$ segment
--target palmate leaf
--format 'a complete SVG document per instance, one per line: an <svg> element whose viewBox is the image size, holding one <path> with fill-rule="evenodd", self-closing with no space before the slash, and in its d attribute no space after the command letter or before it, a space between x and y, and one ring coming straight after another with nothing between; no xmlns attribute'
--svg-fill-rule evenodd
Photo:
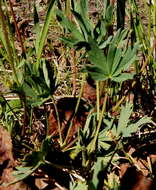
<svg viewBox="0 0 156 190"><path fill-rule="evenodd" d="M91 24L91 20L89 19L88 10L88 0L80 0L80 3L75 2L77 1L72 0L72 6L73 4L72 9L73 7L72 12L75 18L76 23L77 21L78 26L81 30L81 32L87 41L88 37L88 33L89 35L91 34L93 30L93 26L92 25L94 24Z"/></svg>
<svg viewBox="0 0 156 190"><path fill-rule="evenodd" d="M108 50L107 59L107 63L109 71L109 74L112 74L113 65L114 63L114 59L117 49L117 47L113 44L111 43Z"/></svg>
<svg viewBox="0 0 156 190"><path fill-rule="evenodd" d="M97 81L107 80L108 79L108 75L104 74L105 70L103 68L92 66L86 66L84 70L85 71L87 71L92 78Z"/></svg>
<svg viewBox="0 0 156 190"><path fill-rule="evenodd" d="M112 81L118 82L122 82L129 79L133 79L134 73L128 73L124 72L136 59L136 53L138 48L138 44L135 44L133 48L129 47L129 48L125 50L125 49L119 46L116 46L120 43L120 39L123 40L123 35L125 38L126 33L124 30L124 32L119 30L113 38L109 45L107 56L105 56L103 50L101 50L98 46L96 41L90 38L88 42L89 46L89 47L87 51L88 55L88 58L91 63L91 65L86 67L86 69L93 78L95 80L105 80L109 79ZM112 41L116 42L116 44L112 43Z"/></svg>
<svg viewBox="0 0 156 190"><path fill-rule="evenodd" d="M93 168L92 167L93 173L92 180L89 182L91 189L95 190L99 189L98 188L99 183L102 183L103 182L101 178L99 178L99 176L100 172L105 170L105 168L107 168L111 161L112 162L116 160L113 150L111 153L106 155L107 156L101 157L97 157L97 161L94 163Z"/></svg>
<svg viewBox="0 0 156 190"><path fill-rule="evenodd" d="M129 137L130 135L131 134L137 131L139 127L143 126L144 125L149 123L154 124L155 124L151 119L150 117L146 116L145 116L138 121L132 124L130 124L126 130L126 132L124 132L124 137Z"/></svg>
<svg viewBox="0 0 156 190"><path fill-rule="evenodd" d="M62 37L59 39L63 42L65 42L63 43L67 45L71 48L74 48L76 45L77 44L79 43L79 40L76 39L71 37L71 38Z"/></svg>
<svg viewBox="0 0 156 190"><path fill-rule="evenodd" d="M130 137L131 134L136 132L139 128L140 127L143 125L147 124L148 123L154 123L151 119L150 117L146 116L145 116L138 121L136 122L131 123L133 122L130 119L130 117L132 113L132 104L128 102L127 102L125 106L122 106L119 120L117 128L115 133L113 134L117 137L121 135L123 137Z"/></svg>
<svg viewBox="0 0 156 190"><path fill-rule="evenodd" d="M89 29L86 24L86 22L79 13L78 13L74 11L72 11L73 14L76 19L77 23L78 22L81 32L82 33L85 40L88 41L89 34L90 36L91 34L90 26Z"/></svg>
<svg viewBox="0 0 156 190"><path fill-rule="evenodd" d="M126 29L123 30L119 29L116 33L116 34L113 39L112 42L112 44L115 44L116 46L120 46L120 43L125 39L128 34L128 30Z"/></svg>
<svg viewBox="0 0 156 190"><path fill-rule="evenodd" d="M77 41L84 41L84 38L80 31L79 31L77 26L73 23L64 15L62 11L58 10L57 9L56 15L58 20L64 28L68 30L76 40Z"/></svg>
<svg viewBox="0 0 156 190"><path fill-rule="evenodd" d="M116 133L117 131L117 136L119 136L122 132L123 134L124 129L127 127L129 120L130 117L132 113L132 104L127 102L125 106L122 106L120 114L119 122L118 123L117 129Z"/></svg>
<svg viewBox="0 0 156 190"><path fill-rule="evenodd" d="M89 46L87 51L88 55L88 58L94 68L99 68L96 70L100 69L103 73L103 75L108 76L109 72L109 71L105 55L104 56L103 50L99 49L98 45L97 45L96 41L91 38L90 37L88 44L89 42Z"/></svg>
<svg viewBox="0 0 156 190"><path fill-rule="evenodd" d="M84 19L89 18L88 11L88 0L81 0L80 3L80 10L81 14Z"/></svg>
<svg viewBox="0 0 156 190"><path fill-rule="evenodd" d="M115 57L121 56L119 57L121 58L119 62L117 62L114 58L114 62L112 72L113 75L117 75L121 73L122 70L126 70L136 59L137 58L136 53L136 52L138 48L138 44L135 44L133 49L130 48L132 47L128 47L128 49L127 49L122 56L121 52L117 51L118 54Z"/></svg>
<svg viewBox="0 0 156 190"><path fill-rule="evenodd" d="M96 25L92 21L89 16L88 11L88 0L83 0L77 1L71 0L71 6L72 10L71 11L75 19L74 20L75 23L71 22L61 10L57 10L56 12L57 18L58 20L65 29L70 33L70 37L69 38L65 38L63 37L62 39L65 43L71 47L75 47L77 48L77 44L79 44L83 42L82 44L80 44L85 46L81 46L82 48L87 46L84 43L88 43L88 41L91 38L95 40L99 46L104 47L108 44L107 43L103 43L103 40L108 32L107 29L111 24L111 19L113 15L112 9L113 11L113 6L109 5L107 5L107 2L103 4L105 4L105 8ZM79 45L78 49L81 49Z"/></svg>
<svg viewBox="0 0 156 190"><path fill-rule="evenodd" d="M41 146L40 151L34 151L26 156L24 160L24 165L22 166L18 166L14 172L13 170L13 176L15 176L15 179L12 181L4 185L7 186L13 184L22 180L26 178L32 174L34 172L42 165L43 165L45 160L45 156L47 155L48 151L51 151L52 149L51 141L51 137L46 137L46 138L43 142Z"/></svg>
<svg viewBox="0 0 156 190"><path fill-rule="evenodd" d="M38 76L37 76L32 73L27 73L27 74L21 87L22 88L22 92L26 95L27 101L28 104L32 106L32 107L41 105L44 102L49 98L49 96L53 94L57 87L56 80L56 79L52 70L52 67L46 63L43 62L43 63L40 67L38 74ZM42 69L41 67L42 65L43 67Z"/></svg>
<svg viewBox="0 0 156 190"><path fill-rule="evenodd" d="M21 167L23 166L17 167L16 166L16 171L13 172L13 176L15 176L15 179L12 181L11 181L8 183L3 184L4 187L6 187L12 184L14 184L20 181L21 181L29 176L39 168L42 163L37 163L39 164L34 167L23 167L25 166Z"/></svg>
<svg viewBox="0 0 156 190"><path fill-rule="evenodd" d="M116 45L116 49L113 62L113 67L111 72L114 74L118 67L120 63L122 58L122 53L123 55L122 50L121 48L117 48L117 47Z"/></svg>
<svg viewBox="0 0 156 190"><path fill-rule="evenodd" d="M99 48L102 49L106 48L110 43L113 37L111 36L109 36L107 40L103 41L99 44ZM97 39L97 41L98 41L98 40Z"/></svg>
<svg viewBox="0 0 156 190"><path fill-rule="evenodd" d="M113 81L118 82L122 82L128 80L133 79L134 75L134 73L122 73L117 76L113 76L112 79Z"/></svg>

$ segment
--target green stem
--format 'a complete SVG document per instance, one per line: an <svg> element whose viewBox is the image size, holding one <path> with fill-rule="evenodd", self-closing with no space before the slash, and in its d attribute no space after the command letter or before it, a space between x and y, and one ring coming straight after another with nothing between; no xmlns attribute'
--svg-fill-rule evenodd
<svg viewBox="0 0 156 190"><path fill-rule="evenodd" d="M15 67L14 66L14 59L12 55L13 54L10 46L10 43L7 30L7 26L5 22L5 16L3 12L2 7L1 0L0 1L0 20L3 33L6 45L6 49L8 56L9 61L11 68L12 68L15 79L16 82L19 87L19 83Z"/></svg>
<svg viewBox="0 0 156 190"><path fill-rule="evenodd" d="M106 109L106 105L108 97L108 91L106 91L103 104L102 109L99 120L95 135L93 140L91 146L90 152L94 152L96 147L96 143L100 129L102 122L104 114Z"/></svg>
<svg viewBox="0 0 156 190"><path fill-rule="evenodd" d="M19 62L18 54L17 54L14 42L14 34L12 33L10 20L8 6L7 0L4 1L6 13L7 23L8 27L9 25L8 29L9 37L10 37L10 41L12 48L14 59L16 63L20 63Z"/></svg>
<svg viewBox="0 0 156 190"><path fill-rule="evenodd" d="M97 101L96 99L97 107L97 121L99 121L100 111L100 99L99 86L99 81L96 81L96 97Z"/></svg>
<svg viewBox="0 0 156 190"><path fill-rule="evenodd" d="M80 91L76 106L74 114L71 120L69 128L67 133L66 138L63 144L66 145L67 140L69 136L71 129L73 126L73 120L75 116L77 113L79 106L83 91L84 83L84 82L86 78L86 74L83 74L82 78L82 82Z"/></svg>
<svg viewBox="0 0 156 190"><path fill-rule="evenodd" d="M126 95L123 95L125 96L121 96L123 97L117 102L115 106L112 107L112 112L115 112L125 99L126 97Z"/></svg>

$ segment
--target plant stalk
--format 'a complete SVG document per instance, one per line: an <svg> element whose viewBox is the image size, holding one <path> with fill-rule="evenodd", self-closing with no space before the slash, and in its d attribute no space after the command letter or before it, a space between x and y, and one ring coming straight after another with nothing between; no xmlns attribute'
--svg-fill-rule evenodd
<svg viewBox="0 0 156 190"><path fill-rule="evenodd" d="M12 51L10 46L9 37L7 30L7 26L5 22L6 18L5 20L5 16L2 9L2 3L1 3L2 1L0 0L0 20L1 24L4 37L5 41L6 49L8 57L9 62L11 67L13 71L13 74L15 78L15 80L18 86L19 86L20 83L19 83L16 70L14 64L14 60Z"/></svg>
<svg viewBox="0 0 156 190"><path fill-rule="evenodd" d="M100 91L99 86L99 81L96 81L96 97L97 111L97 121L99 121L100 113L100 96L99 89Z"/></svg>
<svg viewBox="0 0 156 190"><path fill-rule="evenodd" d="M21 45L22 53L22 55L26 58L25 50L21 35L21 33L20 33L16 19L15 12L14 14L13 6L11 0L9 0L9 3L12 16L14 21L15 27L17 34L18 39Z"/></svg>
<svg viewBox="0 0 156 190"><path fill-rule="evenodd" d="M106 105L108 97L108 89L105 94L104 100L103 103L102 109L99 120L95 134L94 138L92 142L90 152L94 152L96 148L96 144L98 136L102 122L104 114L106 109Z"/></svg>
<svg viewBox="0 0 156 190"><path fill-rule="evenodd" d="M66 136L65 140L63 144L66 145L67 140L69 136L71 130L73 126L73 120L75 116L77 113L79 106L83 91L85 78L86 78L86 74L83 74L82 78L82 82L80 91L77 102L76 106L75 111L70 122L70 125Z"/></svg>

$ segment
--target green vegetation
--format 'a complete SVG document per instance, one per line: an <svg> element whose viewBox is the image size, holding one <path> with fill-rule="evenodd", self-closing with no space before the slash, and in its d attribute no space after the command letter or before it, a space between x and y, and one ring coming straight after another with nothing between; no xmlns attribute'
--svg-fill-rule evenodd
<svg viewBox="0 0 156 190"><path fill-rule="evenodd" d="M120 164L127 163L141 170L137 160L143 160L147 162L146 169L152 180L156 173L154 164L148 159L153 152L148 152L148 145L145 156L141 151L141 144L146 144L146 134L148 131L148 140L152 139L155 133L156 79L156 2L150 4L145 1L125 0L116 1L102 0L91 2L87 0L71 0L61 1L49 0L46 6L44 2L40 2L40 6L32 2L28 2L33 9L25 29L30 29L30 34L25 37L20 27L14 11L14 7L10 0L0 0L0 120L0 127L6 128L12 138L14 160L18 160L18 164L13 170L14 179L1 184L5 186L23 181L33 188L28 182L32 179L35 180L38 176L46 181L49 190L56 186L63 189L78 190L86 189L93 190L103 189L110 190L117 190L122 189L122 183L120 179ZM40 16L39 7L43 7L44 19ZM140 156L134 156L131 152L131 148L136 153L140 151ZM91 87L95 94L94 100L91 99L92 94ZM144 18L141 11L145 11L148 16ZM85 97L84 91L88 92L89 99ZM64 176L63 180L57 176ZM21 2L20 7L25 2Z"/></svg>

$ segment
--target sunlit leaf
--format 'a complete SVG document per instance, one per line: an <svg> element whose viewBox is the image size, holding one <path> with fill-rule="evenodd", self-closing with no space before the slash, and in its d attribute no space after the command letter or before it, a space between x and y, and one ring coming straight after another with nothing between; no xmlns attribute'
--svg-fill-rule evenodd
<svg viewBox="0 0 156 190"><path fill-rule="evenodd" d="M39 44L37 50L37 62L35 66L36 71L38 70L40 62L40 57L41 59L42 52L44 45L45 41L48 31L52 16L53 11L52 11L54 6L55 0L51 0L49 3L46 15L45 21L43 27L41 31L41 34L39 40Z"/></svg>
<svg viewBox="0 0 156 190"><path fill-rule="evenodd" d="M129 119L132 113L132 104L127 102L125 106L122 106L120 114L120 116L117 129L117 135L118 135L122 134L124 130L127 126L129 121Z"/></svg>

